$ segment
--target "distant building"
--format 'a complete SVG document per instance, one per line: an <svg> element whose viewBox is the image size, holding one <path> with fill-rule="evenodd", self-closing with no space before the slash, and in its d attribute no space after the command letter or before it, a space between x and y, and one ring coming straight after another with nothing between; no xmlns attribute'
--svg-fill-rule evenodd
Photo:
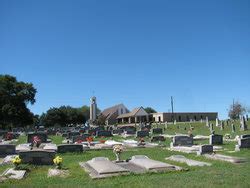
<svg viewBox="0 0 250 188"><path fill-rule="evenodd" d="M105 124L108 125L113 125L117 123L117 117L120 115L124 114L129 113L129 111L123 104L120 104L116 105L112 107L106 109L101 112L100 116L103 116L105 119Z"/></svg>
<svg viewBox="0 0 250 188"><path fill-rule="evenodd" d="M97 117L97 104L96 97L92 96L94 97L91 97L90 102L91 102L90 107L90 123L92 123L96 121Z"/></svg>
<svg viewBox="0 0 250 188"><path fill-rule="evenodd" d="M175 120L178 122L184 122L195 121L206 120L206 117L208 117L209 121L211 120L213 121L214 119L215 121L218 116L218 112L184 112L168 113L165 112L161 113L152 113L153 122L170 122L174 120Z"/></svg>
<svg viewBox="0 0 250 188"><path fill-rule="evenodd" d="M143 107L138 107L140 108L135 108L135 109L128 113L123 114L119 115L116 119L117 119L118 123L126 123L130 124L137 123L148 122L149 120L149 114L145 111Z"/></svg>

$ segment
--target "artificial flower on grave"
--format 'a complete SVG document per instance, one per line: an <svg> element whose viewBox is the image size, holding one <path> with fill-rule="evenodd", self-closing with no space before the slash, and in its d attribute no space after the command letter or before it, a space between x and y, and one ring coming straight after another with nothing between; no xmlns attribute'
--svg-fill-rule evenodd
<svg viewBox="0 0 250 188"><path fill-rule="evenodd" d="M106 138L103 136L102 135L100 142L100 143L104 144L106 142Z"/></svg>
<svg viewBox="0 0 250 188"><path fill-rule="evenodd" d="M56 168L61 169L63 160L61 157L58 156L54 158L53 161L56 166Z"/></svg>
<svg viewBox="0 0 250 188"><path fill-rule="evenodd" d="M125 150L124 149L122 145L114 145L113 148L113 152L115 153L116 157L116 161L121 161L120 158L121 153Z"/></svg>
<svg viewBox="0 0 250 188"><path fill-rule="evenodd" d="M22 161L19 156L15 156L13 160L12 158L12 163L14 164L15 168L16 169L17 169L19 165L20 165Z"/></svg>

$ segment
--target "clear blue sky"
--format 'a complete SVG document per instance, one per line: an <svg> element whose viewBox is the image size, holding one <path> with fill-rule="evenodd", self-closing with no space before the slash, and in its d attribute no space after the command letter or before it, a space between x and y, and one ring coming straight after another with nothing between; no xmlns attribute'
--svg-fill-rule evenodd
<svg viewBox="0 0 250 188"><path fill-rule="evenodd" d="M81 1L46 0L39 1L29 0L0 0L0 74L10 74L16 76L19 81L32 82L37 89L36 102L30 109L38 115L52 107L63 105L70 105L76 107L89 104L89 99L95 91L99 108L103 109L118 103L123 103L130 109L140 106L150 106L161 112L170 110L170 96L174 96L175 104L175 111L218 111L221 118L226 118L227 110L234 98L250 106L250 0L218 0L194 1L190 0L176 1L117 0Z"/></svg>

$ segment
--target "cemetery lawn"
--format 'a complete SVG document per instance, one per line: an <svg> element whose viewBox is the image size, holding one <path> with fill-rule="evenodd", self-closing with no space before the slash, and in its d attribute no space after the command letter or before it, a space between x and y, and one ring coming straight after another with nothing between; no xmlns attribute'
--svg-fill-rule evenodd
<svg viewBox="0 0 250 188"><path fill-rule="evenodd" d="M8 180L0 183L0 187L61 187L110 187L177 187L250 187L250 164L249 162L241 164L233 164L225 162L210 160L195 154L188 154L177 152L168 151L165 146L161 148L129 149L122 154L122 158L125 159L129 158L134 155L146 155L153 159L187 168L189 170L178 172L170 172L155 174L156 173L151 173L140 175L129 175L97 180L92 180L86 172L79 166L79 162L87 161L95 157L107 157L111 160L116 160L112 150L92 151L88 151L81 154L59 154L63 159L63 167L68 168L70 172L70 176L66 178L47 178L48 169L54 166L35 166L29 165L24 166L30 170L26 178L22 180ZM191 159L212 163L212 166L208 167L190 167L184 164L171 161L166 161L165 158L172 155L183 155ZM244 149L239 152L231 153L227 151L233 151L235 146L236 142L224 142L223 146L226 150L222 152L218 152L226 155L250 158L250 150ZM169 125L168 129L164 132L167 134L182 133L186 134L189 127L189 124L176 124L180 127L178 130L176 125ZM205 127L205 123L192 123L191 126L194 127L193 134L196 135L209 135L209 131L207 127ZM215 133L224 135L227 133L231 133L231 127L225 125L225 130L222 131L215 127ZM52 136L51 138L54 143L61 144L62 138L58 136ZM26 142L26 136L21 136L17 144ZM4 166L0 166L0 173L13 165L6 165ZM239 130L239 126L236 126L236 133L232 136L243 134ZM205 141L198 141L194 144L205 143L210 142L207 140ZM169 139L163 144L169 147L170 139ZM250 130L244 132L244 134L250 134ZM114 137L115 140L120 140L120 137ZM183 130L185 126L187 130Z"/></svg>

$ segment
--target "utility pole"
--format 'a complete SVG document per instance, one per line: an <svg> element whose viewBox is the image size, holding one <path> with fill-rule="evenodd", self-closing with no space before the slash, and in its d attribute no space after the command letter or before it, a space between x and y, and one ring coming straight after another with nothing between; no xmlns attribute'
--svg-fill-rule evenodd
<svg viewBox="0 0 250 188"><path fill-rule="evenodd" d="M174 110L173 97L171 95L171 101L172 115L172 119L174 125Z"/></svg>

